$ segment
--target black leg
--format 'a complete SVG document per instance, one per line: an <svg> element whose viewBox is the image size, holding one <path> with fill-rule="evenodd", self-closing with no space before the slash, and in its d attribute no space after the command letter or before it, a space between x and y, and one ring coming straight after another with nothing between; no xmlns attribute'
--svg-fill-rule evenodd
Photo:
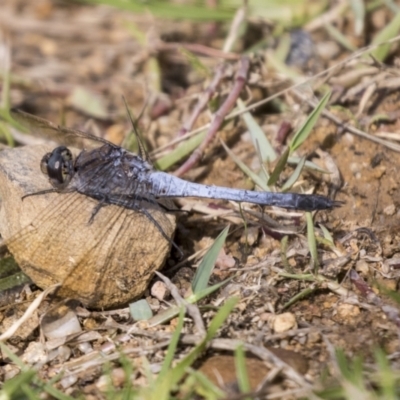
<svg viewBox="0 0 400 400"><path fill-rule="evenodd" d="M96 199L99 200L99 201L95 207L93 208L91 216L88 222L88 225L91 225L93 222L95 217L101 208L109 204L108 202L107 204L106 198L102 198L104 199Z"/></svg>
<svg viewBox="0 0 400 400"><path fill-rule="evenodd" d="M48 189L44 190L32 193L29 193L21 197L21 200L24 200L25 198L33 196L46 194L51 193L57 193L59 192L55 189Z"/></svg>

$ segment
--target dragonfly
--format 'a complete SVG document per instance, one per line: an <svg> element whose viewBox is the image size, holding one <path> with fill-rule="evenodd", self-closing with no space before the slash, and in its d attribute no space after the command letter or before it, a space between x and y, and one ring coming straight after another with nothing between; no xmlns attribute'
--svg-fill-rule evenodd
<svg viewBox="0 0 400 400"><path fill-rule="evenodd" d="M140 257L140 252L154 253L155 249L143 250L144 243L139 251L132 250L135 240L154 241L157 232L169 246L180 248L171 240L175 226L170 217L176 210L171 198L192 197L253 203L262 206L272 206L309 211L331 209L341 204L325 196L296 193L279 193L263 192L200 184L184 180L166 172L158 171L154 168L143 147L139 141L139 154L135 154L100 137L75 129L59 126L46 120L14 108L10 114L18 122L29 129L31 133L63 144L46 153L40 163L40 169L48 179L49 187L25 194L23 198L54 193L65 195L65 200L60 205L49 210L35 221L35 229L39 234L39 243L36 249L30 250L27 259L39 257L39 264L47 262L50 243L55 240L60 246L73 236L81 234L78 226L73 233L69 232L75 219L79 218L80 210L85 211L77 195L84 196L92 200L92 210L85 216L88 225L100 230L88 251L97 257L98 253L105 252L105 243L111 243L111 248L116 247L123 235L135 229L136 234L123 249L113 250L105 257L109 262L114 257L120 258L115 262L118 273L110 273L118 277L115 284L103 274L98 273L101 283L94 284L90 292L82 297L85 305L98 307L109 306L98 292L102 285L108 288L113 283L115 291L129 292L131 286L145 276L148 281L154 272L153 266L141 274L136 274L134 281L128 281L124 260ZM89 267L82 253L69 255L59 254L55 265L68 264L61 280L64 286L74 286L72 274L78 281L86 272L93 275L91 268L99 269L95 260ZM23 246L28 247L33 236L32 230L27 230L9 243L19 252ZM57 282L59 273L45 271L51 282ZM100 214L111 208L119 215L114 218L110 211L102 222ZM43 273L43 267L27 269L28 275ZM84 147L75 158L70 146ZM82 236L73 247L84 247L81 242L85 241L85 233ZM131 211L135 216L124 220L124 210ZM70 297L77 295L77 288L65 293ZM124 302L128 297L114 301L113 306ZM147 230L147 235L141 234L142 230ZM128 255L118 254L130 252Z"/></svg>
<svg viewBox="0 0 400 400"><path fill-rule="evenodd" d="M150 162L143 146L139 146L140 154L136 155L123 148L100 137L79 130L57 126L41 118L31 115L15 108L10 114L17 120L32 129L41 131L42 135L61 141L72 142L77 139L89 139L101 144L101 147L90 150L83 150L75 159L67 146L60 146L44 156L41 163L41 171L47 175L52 188L35 193L40 194L55 192L62 193L75 191L95 199L99 201L99 207L106 204L114 204L141 212L151 219L142 206L143 202L155 204L162 198L194 197L208 199L253 203L262 206L274 206L282 208L310 211L331 209L342 204L325 196L312 194L265 192L237 189L196 183L184 180L166 172L157 171Z"/></svg>

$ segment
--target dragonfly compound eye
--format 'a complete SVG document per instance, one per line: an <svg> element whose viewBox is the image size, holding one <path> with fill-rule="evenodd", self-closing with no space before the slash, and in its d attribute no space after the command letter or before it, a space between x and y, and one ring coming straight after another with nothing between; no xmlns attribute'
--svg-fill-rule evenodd
<svg viewBox="0 0 400 400"><path fill-rule="evenodd" d="M53 150L53 152L46 154L43 158L41 162L41 168L42 172L48 175L50 181L53 186L57 189L62 189L66 187L69 183L73 175L73 159L72 154L69 149L63 146L60 146Z"/></svg>
<svg viewBox="0 0 400 400"><path fill-rule="evenodd" d="M51 153L46 153L43 157L40 164L40 168L42 173L46 175L48 175L48 168L47 168L50 156L51 156Z"/></svg>

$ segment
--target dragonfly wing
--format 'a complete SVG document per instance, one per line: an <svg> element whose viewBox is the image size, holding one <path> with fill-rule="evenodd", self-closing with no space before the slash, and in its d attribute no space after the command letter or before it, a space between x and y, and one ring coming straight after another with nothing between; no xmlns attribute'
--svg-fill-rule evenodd
<svg viewBox="0 0 400 400"><path fill-rule="evenodd" d="M72 146L80 148L90 148L97 147L101 144L110 144L107 140L79 130L70 128L62 127L44 119L17 109L11 109L10 114L14 119L34 136L68 146Z"/></svg>

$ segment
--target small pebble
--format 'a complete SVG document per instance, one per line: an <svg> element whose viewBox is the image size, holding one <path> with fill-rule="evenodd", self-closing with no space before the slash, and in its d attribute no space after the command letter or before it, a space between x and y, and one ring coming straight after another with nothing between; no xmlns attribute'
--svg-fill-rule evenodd
<svg viewBox="0 0 400 400"><path fill-rule="evenodd" d="M275 316L272 323L272 328L276 334L277 333L286 332L286 331L297 328L297 323L294 314L293 314L289 312L285 312L287 313L280 314Z"/></svg>
<svg viewBox="0 0 400 400"><path fill-rule="evenodd" d="M382 165L372 170L372 177L376 179L380 179L385 173L386 171L386 167Z"/></svg>
<svg viewBox="0 0 400 400"><path fill-rule="evenodd" d="M361 167L360 163L358 163L352 162L354 163L350 163L350 170L355 176L355 174L360 172L362 167Z"/></svg>
<svg viewBox="0 0 400 400"><path fill-rule="evenodd" d="M320 342L321 338L321 336L320 332L316 331L312 331L307 335L308 343L310 344L314 344Z"/></svg>
<svg viewBox="0 0 400 400"><path fill-rule="evenodd" d="M78 379L76 375L71 375L61 379L60 382L61 385L64 390L70 387L76 383Z"/></svg>
<svg viewBox="0 0 400 400"><path fill-rule="evenodd" d="M222 270L232 268L235 266L236 262L234 258L230 255L227 255L224 249L225 248L222 248L219 253L215 264L216 268L218 268Z"/></svg>
<svg viewBox="0 0 400 400"><path fill-rule="evenodd" d="M249 227L246 231L245 229L240 239L240 243L245 244L247 244L249 246L253 246L256 242L258 240L259 232L259 228L257 227Z"/></svg>
<svg viewBox="0 0 400 400"><path fill-rule="evenodd" d="M342 139L349 145L353 144L354 142L354 136L351 134L346 132L346 133L343 134Z"/></svg>
<svg viewBox="0 0 400 400"><path fill-rule="evenodd" d="M396 208L394 204L392 204L384 208L383 213L388 216L393 216L396 212Z"/></svg>
<svg viewBox="0 0 400 400"><path fill-rule="evenodd" d="M101 376L99 380L97 381L96 386L99 391L104 393L110 390L110 386L116 388L122 387L127 381L131 377L127 377L124 368L113 368L111 373Z"/></svg>
<svg viewBox="0 0 400 400"><path fill-rule="evenodd" d="M58 348L58 360L62 363L66 362L71 356L72 352L69 346L65 345L63 345Z"/></svg>
<svg viewBox="0 0 400 400"><path fill-rule="evenodd" d="M369 267L367 262L365 260L361 259L356 262L356 266L355 267L356 271L365 275L367 275L369 271Z"/></svg>
<svg viewBox="0 0 400 400"><path fill-rule="evenodd" d="M166 299L170 294L170 292L165 283L161 281L156 281L151 288L151 295L161 301Z"/></svg>
<svg viewBox="0 0 400 400"><path fill-rule="evenodd" d="M358 306L351 304L343 303L338 306L337 310L337 314L339 318L344 319L354 318L360 314L360 310Z"/></svg>
<svg viewBox="0 0 400 400"><path fill-rule="evenodd" d="M39 363L40 364L45 364L47 361L47 353L45 347L42 343L38 342L30 342L24 353L21 357L23 362L30 365Z"/></svg>
<svg viewBox="0 0 400 400"><path fill-rule="evenodd" d="M317 43L316 46L316 50L320 57L325 60L331 60L341 51L339 46L336 42L332 41L323 41L325 42Z"/></svg>
<svg viewBox="0 0 400 400"><path fill-rule="evenodd" d="M265 322L269 321L271 318L271 313L267 313L265 312L261 314L260 315L260 319Z"/></svg>
<svg viewBox="0 0 400 400"><path fill-rule="evenodd" d="M93 351L93 349L92 345L88 342L78 343L78 348L83 354L87 354Z"/></svg>

